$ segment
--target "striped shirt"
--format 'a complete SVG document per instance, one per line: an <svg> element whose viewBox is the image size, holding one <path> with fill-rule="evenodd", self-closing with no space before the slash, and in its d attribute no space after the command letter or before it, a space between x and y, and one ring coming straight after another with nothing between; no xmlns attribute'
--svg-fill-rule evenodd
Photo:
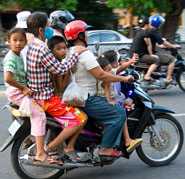
<svg viewBox="0 0 185 179"><path fill-rule="evenodd" d="M51 52L47 47L45 43L37 38L36 37L32 43L28 45L27 57L27 77L28 83L27 81L28 86L33 92L33 98L35 99L42 100L46 100L53 96L54 88L50 77L50 73L55 74L63 75L64 74L75 64L76 64L79 59L78 57L78 53L74 53L69 56L68 59L61 62L57 60Z"/></svg>

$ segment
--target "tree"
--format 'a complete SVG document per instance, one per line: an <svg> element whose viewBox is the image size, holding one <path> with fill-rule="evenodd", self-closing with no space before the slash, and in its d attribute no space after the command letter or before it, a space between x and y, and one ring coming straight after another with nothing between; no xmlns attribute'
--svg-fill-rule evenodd
<svg viewBox="0 0 185 179"><path fill-rule="evenodd" d="M163 27L162 33L163 31L163 36L169 39L173 40L175 36L175 33L177 29L178 25L178 21L179 17L181 14L185 4L184 0L115 0L107 0L108 6L116 8L131 8L133 13L133 14L140 15L149 15L151 11L156 10L159 12L167 13L166 14L166 21Z"/></svg>
<svg viewBox="0 0 185 179"><path fill-rule="evenodd" d="M86 21L88 24L93 26L93 28L99 29L106 28L113 29L116 25L117 27L117 18L112 12L112 8L108 7L107 6L106 4L99 2L101 1L89 0L78 0L78 3L77 8L75 13L77 16L78 17ZM84 5L85 4L87 5Z"/></svg>
<svg viewBox="0 0 185 179"><path fill-rule="evenodd" d="M75 10L78 2L77 0L65 0L61 1L57 0L29 0L31 1L25 0L6 0L0 4L0 10L1 10L5 8L9 8L11 6L12 8L15 4L19 6L20 6L21 9L34 10L50 11L58 9L62 9Z"/></svg>

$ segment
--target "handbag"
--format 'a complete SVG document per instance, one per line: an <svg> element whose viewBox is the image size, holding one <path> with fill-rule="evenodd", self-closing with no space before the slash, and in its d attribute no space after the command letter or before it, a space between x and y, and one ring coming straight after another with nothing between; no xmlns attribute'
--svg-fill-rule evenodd
<svg viewBox="0 0 185 179"><path fill-rule="evenodd" d="M85 101L87 100L88 96L88 92L78 85L75 78L75 75L71 73L71 79L72 79L70 84L68 85L63 94L62 100L67 104L73 106L84 107L85 105Z"/></svg>

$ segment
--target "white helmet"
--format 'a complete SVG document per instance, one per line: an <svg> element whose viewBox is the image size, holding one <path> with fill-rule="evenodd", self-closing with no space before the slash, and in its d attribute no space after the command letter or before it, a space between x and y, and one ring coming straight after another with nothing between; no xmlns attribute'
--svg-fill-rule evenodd
<svg viewBox="0 0 185 179"><path fill-rule="evenodd" d="M29 11L22 11L18 13L17 12L16 18L17 16L17 21L16 28L27 28L27 20L28 16L32 13Z"/></svg>

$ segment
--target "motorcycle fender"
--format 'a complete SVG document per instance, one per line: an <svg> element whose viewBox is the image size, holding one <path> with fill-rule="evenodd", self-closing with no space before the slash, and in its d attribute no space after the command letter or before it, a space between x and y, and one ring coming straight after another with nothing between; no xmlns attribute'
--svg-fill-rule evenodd
<svg viewBox="0 0 185 179"><path fill-rule="evenodd" d="M175 113L175 112L162 106L157 105L153 105L152 111L153 109L154 114L159 113Z"/></svg>
<svg viewBox="0 0 185 179"><path fill-rule="evenodd" d="M9 135L9 136L0 148L0 152L2 152L6 150L12 143L15 139L15 137L20 130L23 125L23 121L14 120L11 124L9 128L8 127Z"/></svg>

